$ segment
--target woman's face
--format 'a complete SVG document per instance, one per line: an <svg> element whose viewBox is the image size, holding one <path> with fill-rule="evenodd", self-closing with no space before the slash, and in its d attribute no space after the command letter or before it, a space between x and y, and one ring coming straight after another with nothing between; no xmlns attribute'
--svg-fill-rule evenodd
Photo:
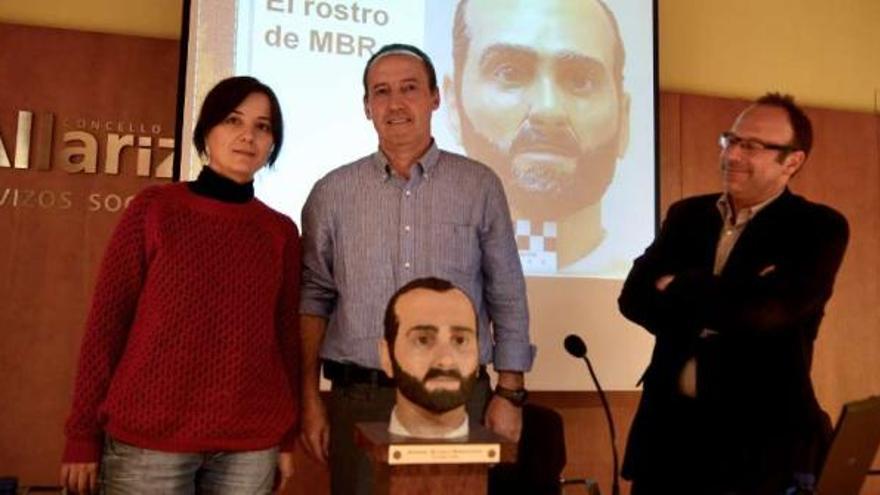
<svg viewBox="0 0 880 495"><path fill-rule="evenodd" d="M255 173L266 164L268 156L274 144L269 97L262 93L256 92L250 94L222 121L210 129L206 137L206 151L210 167L219 174L239 183L246 183L252 180Z"/></svg>

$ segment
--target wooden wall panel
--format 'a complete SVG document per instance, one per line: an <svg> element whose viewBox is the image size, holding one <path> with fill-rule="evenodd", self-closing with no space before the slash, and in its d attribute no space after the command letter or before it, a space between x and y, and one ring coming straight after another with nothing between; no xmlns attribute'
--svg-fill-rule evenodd
<svg viewBox="0 0 880 495"><path fill-rule="evenodd" d="M562 415L565 424L567 464L563 472L564 478L590 478L598 482L602 494L610 494L613 464L608 429L603 408L596 392L546 392L537 396L536 403L555 409ZM608 398L615 424L618 450L621 466L630 427L640 396L640 392L622 392L607 392ZM621 491L623 495L629 495L629 483L621 479ZM576 487L570 487L563 493L581 494L586 492Z"/></svg>
<svg viewBox="0 0 880 495"><path fill-rule="evenodd" d="M23 484L53 484L57 479L63 441L63 423L69 409L74 370L91 290L104 245L122 210L122 200L160 179L135 175L138 147L128 147L121 152L119 174L105 174L107 136L111 133L150 138L154 164L171 152L157 149L158 138L172 138L175 109L178 42L172 41L0 24L0 74L4 75L0 95L0 134L11 162L15 154L19 111L33 112L34 119L29 168L0 167L0 377L3 419L0 423L0 472L18 476ZM60 168L62 151L67 147L61 137L67 131L84 132L97 141L96 173L71 173ZM48 169L36 169L37 156L50 156Z"/></svg>
<svg viewBox="0 0 880 495"><path fill-rule="evenodd" d="M681 153L681 95L674 93L664 93L660 95L659 109L660 113L660 127L659 131L660 161L658 172L659 177L660 199L659 204L662 217L673 202L681 198L683 193L683 175Z"/></svg>
<svg viewBox="0 0 880 495"><path fill-rule="evenodd" d="M832 415L836 415L844 402L880 393L880 282L878 278L880 266L880 204L878 163L876 118L866 114L825 110L809 110L815 123L816 139L815 151L795 181L795 188L807 196L835 207L847 217L850 227L850 242L817 343L813 376L820 401Z"/></svg>

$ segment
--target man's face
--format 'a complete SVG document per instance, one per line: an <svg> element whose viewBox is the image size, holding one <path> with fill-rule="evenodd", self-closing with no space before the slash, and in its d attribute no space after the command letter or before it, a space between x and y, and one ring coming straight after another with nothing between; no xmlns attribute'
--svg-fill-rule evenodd
<svg viewBox="0 0 880 495"><path fill-rule="evenodd" d="M721 151L720 159L723 187L736 208L748 207L760 204L780 192L805 160L805 154L800 151L794 151L787 154L779 150L765 149L746 150L742 145L732 145ZM746 109L737 119L730 131L742 140L756 140L767 144L784 145L789 144L793 137L793 131L786 113L782 108L758 105Z"/></svg>
<svg viewBox="0 0 880 495"><path fill-rule="evenodd" d="M569 214L587 205L598 202L613 177L615 163L627 140L628 96L620 92L614 71L614 35L609 20L600 5L591 0L471 0L465 16L471 40L465 61L456 82L456 107L463 145L469 155L487 163L495 169L503 179L515 209L528 213L531 209L550 207L543 214L553 218Z"/></svg>
<svg viewBox="0 0 880 495"><path fill-rule="evenodd" d="M477 322L471 303L464 293L457 289L444 292L437 292L425 289L416 289L401 296L397 301L395 311L398 317L399 325L391 360L393 370L399 391L412 402L430 411L438 413L446 412L464 405L476 381L478 366Z"/></svg>
<svg viewBox="0 0 880 495"><path fill-rule="evenodd" d="M364 101L366 116L371 119L379 137L380 145L387 150L402 146L427 144L431 137L430 121L432 113L439 105L439 95L437 91L430 88L427 70L424 64L418 57L405 54L383 56L371 66L367 76L367 94Z"/></svg>

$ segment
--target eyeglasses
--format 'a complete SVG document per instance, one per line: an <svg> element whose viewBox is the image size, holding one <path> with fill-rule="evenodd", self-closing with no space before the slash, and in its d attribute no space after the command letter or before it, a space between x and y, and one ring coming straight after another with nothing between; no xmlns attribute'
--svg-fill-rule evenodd
<svg viewBox="0 0 880 495"><path fill-rule="evenodd" d="M744 151L750 153L754 153L766 150L780 151L786 153L797 150L795 146L770 143L758 139L741 137L731 132L722 132L719 138L719 145L723 150L727 150L734 146L738 145Z"/></svg>

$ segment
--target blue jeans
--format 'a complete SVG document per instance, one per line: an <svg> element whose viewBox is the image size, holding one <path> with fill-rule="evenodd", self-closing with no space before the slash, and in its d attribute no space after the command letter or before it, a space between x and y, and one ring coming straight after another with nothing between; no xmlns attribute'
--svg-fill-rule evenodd
<svg viewBox="0 0 880 495"><path fill-rule="evenodd" d="M201 494L270 494L273 487L278 453L278 448L257 451L235 452L179 453L142 449L107 437L100 467L101 492L108 495L149 493L178 495Z"/></svg>

